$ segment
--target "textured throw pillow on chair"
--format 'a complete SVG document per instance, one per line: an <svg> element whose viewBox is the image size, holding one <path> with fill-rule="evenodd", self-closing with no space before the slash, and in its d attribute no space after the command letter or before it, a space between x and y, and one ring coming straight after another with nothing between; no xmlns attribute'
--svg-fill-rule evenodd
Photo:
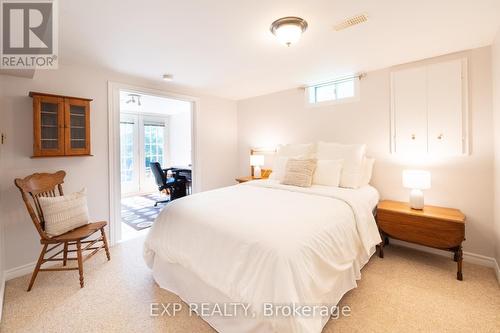
<svg viewBox="0 0 500 333"><path fill-rule="evenodd" d="M283 179L281 183L286 185L290 185L304 187L309 187L312 185L314 170L315 172L317 160L315 159L301 159L289 158L286 164L286 168L285 173Z"/></svg>
<svg viewBox="0 0 500 333"><path fill-rule="evenodd" d="M67 195L55 197L40 197L39 200L45 223L45 232L50 237L54 237L65 233L81 226L89 223L89 217L87 205L86 190L84 189L81 191Z"/></svg>

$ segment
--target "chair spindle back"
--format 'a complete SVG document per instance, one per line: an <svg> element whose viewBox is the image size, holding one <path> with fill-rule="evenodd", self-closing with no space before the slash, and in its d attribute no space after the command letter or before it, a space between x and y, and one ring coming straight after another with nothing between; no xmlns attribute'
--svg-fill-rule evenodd
<svg viewBox="0 0 500 333"><path fill-rule="evenodd" d="M54 197L63 195L63 191L62 186L66 173L65 171L61 170L54 173L36 173L21 179L22 178L18 178L13 181L20 191L24 202L32 220L41 238L46 239L48 238L45 232L45 223L42 210L40 206L39 199L41 197Z"/></svg>

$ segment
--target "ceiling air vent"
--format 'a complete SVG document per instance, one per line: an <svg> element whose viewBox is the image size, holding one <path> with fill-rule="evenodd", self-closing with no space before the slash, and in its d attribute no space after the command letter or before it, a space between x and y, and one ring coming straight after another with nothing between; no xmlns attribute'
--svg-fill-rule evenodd
<svg viewBox="0 0 500 333"><path fill-rule="evenodd" d="M337 31L343 30L350 27L366 22L368 19L367 15L363 14L362 14L347 19L335 25L334 28Z"/></svg>

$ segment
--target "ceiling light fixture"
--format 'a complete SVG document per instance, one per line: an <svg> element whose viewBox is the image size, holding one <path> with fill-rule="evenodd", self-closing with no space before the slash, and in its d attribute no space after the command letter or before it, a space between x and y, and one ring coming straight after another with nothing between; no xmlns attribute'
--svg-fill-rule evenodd
<svg viewBox="0 0 500 333"><path fill-rule="evenodd" d="M284 17L277 20L272 23L270 29L271 31L277 38L282 44L289 46L293 43L297 42L300 38L303 32L307 29L308 25L306 21L299 17Z"/></svg>
<svg viewBox="0 0 500 333"><path fill-rule="evenodd" d="M128 94L129 98L131 98L126 101L127 105L128 104L130 103L135 104L137 98L137 105L140 106L141 106L141 95L135 94Z"/></svg>
<svg viewBox="0 0 500 333"><path fill-rule="evenodd" d="M164 74L162 77L164 81L172 81L173 79L173 75L171 74Z"/></svg>

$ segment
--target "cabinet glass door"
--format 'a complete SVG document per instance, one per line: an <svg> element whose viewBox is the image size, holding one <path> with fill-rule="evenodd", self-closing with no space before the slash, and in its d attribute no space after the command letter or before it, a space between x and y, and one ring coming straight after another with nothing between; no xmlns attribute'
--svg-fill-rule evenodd
<svg viewBox="0 0 500 333"><path fill-rule="evenodd" d="M61 155L64 151L64 103L62 98L43 96L45 97L34 97L34 121L35 127L34 136L34 156L51 155Z"/></svg>
<svg viewBox="0 0 500 333"><path fill-rule="evenodd" d="M88 101L73 99L67 99L66 104L66 138L65 147L67 155L81 155L90 154L90 145L89 110L89 105Z"/></svg>

